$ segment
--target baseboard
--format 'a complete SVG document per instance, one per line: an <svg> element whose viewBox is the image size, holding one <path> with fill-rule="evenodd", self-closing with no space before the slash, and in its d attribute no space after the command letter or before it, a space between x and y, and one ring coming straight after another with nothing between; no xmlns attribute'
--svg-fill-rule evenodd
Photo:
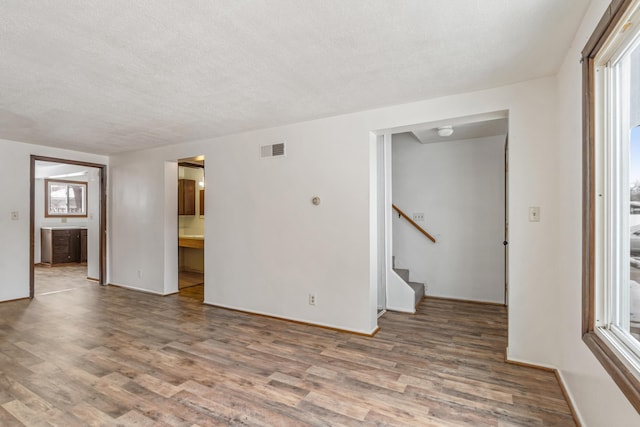
<svg viewBox="0 0 640 427"><path fill-rule="evenodd" d="M387 311L391 311L404 313L409 314L414 314L416 313L415 308L413 309L415 310L411 311L399 308L395 308L390 306L387 306L386 309Z"/></svg>
<svg viewBox="0 0 640 427"><path fill-rule="evenodd" d="M444 297L433 296L429 295L425 295L423 299L432 299L445 301L460 302L472 303L485 305L505 307L506 305L503 303L494 302L486 301L481 301L464 299Z"/></svg>
<svg viewBox="0 0 640 427"><path fill-rule="evenodd" d="M574 404L571 396L566 385L563 377L559 369L555 369L554 372L560 386L562 394L563 394L567 402L576 426L581 427L583 424Z"/></svg>
<svg viewBox="0 0 640 427"><path fill-rule="evenodd" d="M163 293L142 288L140 288L124 285L117 284L113 283L109 283L108 286L112 286L116 287L144 293L161 296L165 296L165 294Z"/></svg>
<svg viewBox="0 0 640 427"><path fill-rule="evenodd" d="M513 365L518 366L535 369L547 372L554 373L557 369L552 367L541 365L531 363L508 359L505 356L505 363Z"/></svg>
<svg viewBox="0 0 640 427"><path fill-rule="evenodd" d="M371 333L367 333L345 329L338 328L321 324L310 323L305 321L302 321L274 315L227 306L205 302L203 302L204 305L241 313L245 314L258 316L278 320L285 321L297 324L325 329L339 332L352 334L360 336L369 337L375 336L380 329L378 325Z"/></svg>
<svg viewBox="0 0 640 427"><path fill-rule="evenodd" d="M531 363L508 359L505 350L505 363L539 370L551 373L553 373L557 381L563 396L568 406L576 426L581 427L583 424L578 414L575 406L570 394L569 393L561 373L557 368L553 367L540 365Z"/></svg>
<svg viewBox="0 0 640 427"><path fill-rule="evenodd" d="M86 279L92 281L99 282L99 279L97 278L95 278L87 276Z"/></svg>
<svg viewBox="0 0 640 427"><path fill-rule="evenodd" d="M4 303L15 302L23 300L28 300L32 298L30 297L20 297L22 298L17 298L8 300L0 301L0 303Z"/></svg>

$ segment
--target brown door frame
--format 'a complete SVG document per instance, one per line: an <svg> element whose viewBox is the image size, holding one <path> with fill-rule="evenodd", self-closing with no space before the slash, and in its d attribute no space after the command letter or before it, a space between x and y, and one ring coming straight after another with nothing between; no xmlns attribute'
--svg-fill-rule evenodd
<svg viewBox="0 0 640 427"><path fill-rule="evenodd" d="M66 159L34 155L31 155L30 168L30 252L29 263L30 298L34 298L34 276L35 224L35 208L34 204L35 194L35 162L40 161L65 164L97 168L100 172L100 209L99 228L100 232L99 239L99 284L106 284L106 230L107 218L106 199L107 177L107 165Z"/></svg>

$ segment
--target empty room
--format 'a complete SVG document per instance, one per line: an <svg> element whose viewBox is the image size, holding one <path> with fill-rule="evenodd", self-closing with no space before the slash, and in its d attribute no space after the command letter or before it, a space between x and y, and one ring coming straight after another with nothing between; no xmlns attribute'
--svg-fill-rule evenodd
<svg viewBox="0 0 640 427"><path fill-rule="evenodd" d="M0 426L386 425L391 426L640 426L640 286L637 227L640 152L640 0L453 0L156 1L152 2L8 0L0 6Z"/></svg>

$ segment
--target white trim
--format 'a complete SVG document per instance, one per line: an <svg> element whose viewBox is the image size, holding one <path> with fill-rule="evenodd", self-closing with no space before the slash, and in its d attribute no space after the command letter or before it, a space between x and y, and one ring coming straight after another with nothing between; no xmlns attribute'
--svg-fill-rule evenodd
<svg viewBox="0 0 640 427"><path fill-rule="evenodd" d="M164 296L170 295L176 293L176 292L167 293L163 293L156 291L143 288L141 288L125 285L113 283L110 283L107 285L122 288L129 290L155 295Z"/></svg>
<svg viewBox="0 0 640 427"><path fill-rule="evenodd" d="M343 327L325 323L311 322L307 320L298 319L293 317L287 317L271 313L243 308L234 306L215 303L206 300L202 303L211 307L231 310L249 315L259 315L283 321L291 321L303 325L322 327L331 329L339 332L350 333L371 336L380 329L377 325L369 332L345 328Z"/></svg>
<svg viewBox="0 0 640 427"><path fill-rule="evenodd" d="M595 182L596 197L595 270L595 332L640 381L640 342L630 334L630 298L629 291L630 269L630 244L629 233L630 198L629 167L630 147L630 93L631 77L630 55L640 44L640 0L635 0L618 24L595 59L595 103Z"/></svg>
<svg viewBox="0 0 640 427"><path fill-rule="evenodd" d="M555 369L556 374L561 385L565 392L565 398L569 401L567 402L573 410L579 424L580 425L585 426L587 425L579 409L579 406L575 404L576 400L571 390L567 385L568 383L565 378L561 370Z"/></svg>
<svg viewBox="0 0 640 427"><path fill-rule="evenodd" d="M640 380L640 360L635 353L620 340L616 334L611 331L604 328L595 328L594 330L597 336L603 340L607 345L618 357L634 376L636 379Z"/></svg>

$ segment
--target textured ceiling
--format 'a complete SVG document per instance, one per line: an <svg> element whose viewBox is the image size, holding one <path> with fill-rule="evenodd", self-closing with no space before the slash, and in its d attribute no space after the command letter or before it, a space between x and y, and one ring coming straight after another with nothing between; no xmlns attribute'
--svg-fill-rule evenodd
<svg viewBox="0 0 640 427"><path fill-rule="evenodd" d="M0 6L0 138L106 154L182 142L501 85L556 73L589 0L272 0L266 1L152 0L3 0Z"/></svg>

